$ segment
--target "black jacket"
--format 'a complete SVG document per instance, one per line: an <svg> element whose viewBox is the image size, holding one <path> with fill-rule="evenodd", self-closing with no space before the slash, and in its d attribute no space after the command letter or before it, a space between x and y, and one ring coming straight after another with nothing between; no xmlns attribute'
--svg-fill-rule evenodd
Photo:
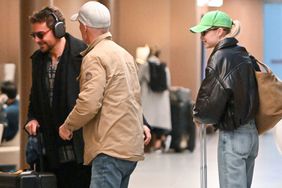
<svg viewBox="0 0 282 188"><path fill-rule="evenodd" d="M202 83L199 91L194 109L194 117L206 124L212 124L216 127L222 130L233 130L253 119L254 119L258 106L258 95L257 86L254 69L253 69L251 60L248 53L245 48L237 45L238 41L234 38L225 38L217 44L210 57L206 69L206 76Z"/></svg>
<svg viewBox="0 0 282 188"><path fill-rule="evenodd" d="M77 79L80 72L80 68L82 59L80 52L84 50L87 46L82 41L75 38L68 34L65 35L66 41L66 45L57 68L54 84L53 95L53 103L52 107L50 106L47 75L47 63L48 53L43 53L38 50L32 55L32 86L30 96L30 102L28 112L28 120L35 119L40 123L40 130L43 134L45 150L49 168L56 168L58 164L58 145L68 142L73 145L78 164L83 162L83 147L84 145L82 135L82 130L75 131L72 141L64 141L59 137L58 130L59 127L64 121L74 106L79 93L79 83Z"/></svg>

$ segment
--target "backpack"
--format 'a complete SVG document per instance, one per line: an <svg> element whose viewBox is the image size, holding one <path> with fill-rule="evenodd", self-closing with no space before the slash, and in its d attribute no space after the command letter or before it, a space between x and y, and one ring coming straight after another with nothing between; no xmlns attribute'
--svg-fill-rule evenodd
<svg viewBox="0 0 282 188"><path fill-rule="evenodd" d="M149 60L148 65L149 63L149 69L150 77L149 86L153 92L162 92L168 89L167 82L166 68L166 64L164 63L156 64L158 63L150 62Z"/></svg>

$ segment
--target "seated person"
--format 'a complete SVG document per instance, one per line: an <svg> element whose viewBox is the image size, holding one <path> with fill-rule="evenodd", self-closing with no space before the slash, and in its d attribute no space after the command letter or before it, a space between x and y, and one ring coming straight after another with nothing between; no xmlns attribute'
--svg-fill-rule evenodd
<svg viewBox="0 0 282 188"><path fill-rule="evenodd" d="M19 102L16 98L17 94L17 89L14 83L10 81L6 81L1 84L1 94L0 98L4 100L1 100L1 115L2 119L0 123L4 124L4 129L2 139L2 141L8 141L13 139L17 133L19 128ZM5 96L6 94L6 98L5 100Z"/></svg>

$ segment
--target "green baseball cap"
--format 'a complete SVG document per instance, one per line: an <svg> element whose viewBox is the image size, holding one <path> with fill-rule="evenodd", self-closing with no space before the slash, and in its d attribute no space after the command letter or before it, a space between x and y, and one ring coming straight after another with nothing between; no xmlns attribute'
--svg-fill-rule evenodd
<svg viewBox="0 0 282 188"><path fill-rule="evenodd" d="M212 27L220 27L231 28L232 26L232 20L226 13L216 10L218 11L212 11L208 12L202 17L200 22L199 24L195 26L190 28L190 31L194 33L199 33L203 32Z"/></svg>

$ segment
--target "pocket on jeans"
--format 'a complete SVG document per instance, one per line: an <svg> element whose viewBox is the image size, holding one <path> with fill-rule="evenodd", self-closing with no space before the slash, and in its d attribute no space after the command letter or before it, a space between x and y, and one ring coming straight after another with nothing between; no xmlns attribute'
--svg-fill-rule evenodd
<svg viewBox="0 0 282 188"><path fill-rule="evenodd" d="M233 136L233 141L232 143L233 151L238 154L243 155L249 154L252 144L252 135L248 133L235 133Z"/></svg>

